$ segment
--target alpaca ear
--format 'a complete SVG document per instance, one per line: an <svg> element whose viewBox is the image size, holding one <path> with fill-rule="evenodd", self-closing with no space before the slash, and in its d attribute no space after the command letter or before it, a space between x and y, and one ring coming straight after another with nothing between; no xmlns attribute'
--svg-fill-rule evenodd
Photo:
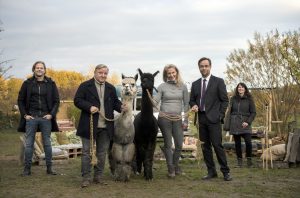
<svg viewBox="0 0 300 198"><path fill-rule="evenodd" d="M122 75L122 79L126 78L125 77L123 73Z"/></svg>
<svg viewBox="0 0 300 198"><path fill-rule="evenodd" d="M138 70L138 71L141 77L143 74L143 73L139 67Z"/></svg>
<svg viewBox="0 0 300 198"><path fill-rule="evenodd" d="M134 78L136 82L138 79L138 74L136 74Z"/></svg>
<svg viewBox="0 0 300 198"><path fill-rule="evenodd" d="M160 71L156 71L153 75L154 78L159 72Z"/></svg>

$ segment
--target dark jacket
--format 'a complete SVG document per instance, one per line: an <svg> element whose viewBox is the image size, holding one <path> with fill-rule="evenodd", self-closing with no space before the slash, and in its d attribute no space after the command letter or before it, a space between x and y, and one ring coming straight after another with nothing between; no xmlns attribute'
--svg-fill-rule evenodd
<svg viewBox="0 0 300 198"><path fill-rule="evenodd" d="M20 132L25 132L25 128L26 122L24 115L29 114L31 93L34 83L37 83L35 79L35 77L32 77L28 79L23 83L19 92L18 99L18 105L20 112L21 116L19 125L18 130ZM56 115L58 110L59 104L60 103L58 90L55 82L50 78L45 76L44 82L46 85L47 95L46 100L48 109L48 113L52 115L51 123L52 121L52 127L51 131L59 131L58 126L56 120Z"/></svg>
<svg viewBox="0 0 300 198"><path fill-rule="evenodd" d="M100 110L100 102L99 98L95 84L95 80L93 78L89 80L82 83L79 87L76 93L74 98L74 102L75 106L81 110L81 113L78 126L76 135L86 138L90 138L90 110L91 106L97 106ZM122 103L117 96L115 87L109 83L105 82L104 104L105 112L105 117L110 119L114 119L114 110L121 112L121 107ZM106 121L106 126L111 139L114 133L114 122ZM99 113L95 113L93 116L93 130L96 131L99 117Z"/></svg>
<svg viewBox="0 0 300 198"><path fill-rule="evenodd" d="M251 125L256 115L256 108L253 99L248 97L244 95L243 97L237 96L233 96L230 100L231 107L230 118L230 134L234 134L236 135L248 133L252 133L252 129ZM247 127L243 128L242 125L243 122L249 123Z"/></svg>
<svg viewBox="0 0 300 198"><path fill-rule="evenodd" d="M205 96L205 112L207 117L210 122L215 123L220 122L220 120L223 124L223 121L227 107L228 103L228 98L227 93L226 86L223 79L211 75L210 79L207 86ZM201 84L202 78L201 78L196 81L192 83L190 99L190 105L192 108L195 104L196 105L200 108L201 89Z"/></svg>

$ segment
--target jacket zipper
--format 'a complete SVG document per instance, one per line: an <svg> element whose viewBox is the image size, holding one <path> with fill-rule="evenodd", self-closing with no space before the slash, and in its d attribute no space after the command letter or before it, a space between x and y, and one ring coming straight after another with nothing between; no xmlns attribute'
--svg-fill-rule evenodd
<svg viewBox="0 0 300 198"><path fill-rule="evenodd" d="M41 92L40 88L40 84L38 84L39 96L39 109L40 113L38 114L42 115L41 108L41 97L40 96Z"/></svg>

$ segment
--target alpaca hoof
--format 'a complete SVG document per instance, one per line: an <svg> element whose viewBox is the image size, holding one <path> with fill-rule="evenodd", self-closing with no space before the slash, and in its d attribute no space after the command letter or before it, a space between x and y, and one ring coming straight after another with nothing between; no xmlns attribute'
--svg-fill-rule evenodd
<svg viewBox="0 0 300 198"><path fill-rule="evenodd" d="M140 175L140 173L138 172L134 172L135 175Z"/></svg>
<svg viewBox="0 0 300 198"><path fill-rule="evenodd" d="M153 181L153 178L146 178L146 181L151 182Z"/></svg>

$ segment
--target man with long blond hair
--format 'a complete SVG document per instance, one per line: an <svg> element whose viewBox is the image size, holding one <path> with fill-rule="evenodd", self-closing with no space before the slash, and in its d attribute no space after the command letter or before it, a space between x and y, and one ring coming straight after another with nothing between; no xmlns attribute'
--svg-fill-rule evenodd
<svg viewBox="0 0 300 198"><path fill-rule="evenodd" d="M35 137L36 132L40 130L43 139L43 143L45 154L45 158L47 169L47 174L52 175L56 175L56 172L52 170L52 151L51 140L50 136L52 131L59 131L58 126L56 120L56 115L58 110L59 104L59 95L57 87L54 81L50 78L46 76L46 67L45 63L41 61L36 61L32 68L33 76L29 78L23 83L18 96L18 104L20 111L21 116L20 123L18 129L19 132L25 132L25 164L22 176L27 176L31 175L31 169L32 159Z"/></svg>

